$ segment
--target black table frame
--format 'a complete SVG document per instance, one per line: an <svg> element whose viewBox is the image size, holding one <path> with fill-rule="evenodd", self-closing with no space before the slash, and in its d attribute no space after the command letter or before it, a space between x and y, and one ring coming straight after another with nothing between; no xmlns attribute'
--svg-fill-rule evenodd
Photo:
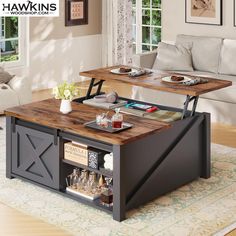
<svg viewBox="0 0 236 236"><path fill-rule="evenodd" d="M92 98L98 95L103 94L103 92L101 92L103 84L105 80L97 80L99 81L95 83L96 78L91 78L89 86L85 97L80 98L75 100L75 101L82 102L83 100ZM189 113L190 117L191 117L195 115L196 110L199 98L199 96L194 96L186 95L186 98L184 103L184 107L182 111L182 119L186 118L188 114L188 108L190 103L193 102L192 108L190 114ZM96 92L92 94L92 89L94 88L97 87L97 91Z"/></svg>
<svg viewBox="0 0 236 236"><path fill-rule="evenodd" d="M211 173L210 132L210 113L195 113L198 97L193 97L187 96L184 110L185 118L171 123L171 127L160 131L126 144L118 145L103 142L103 141L65 132L61 130L43 126L39 124L25 121L12 116L7 116L6 136L7 142L6 178L20 178L64 195L65 196L72 197L65 193L65 177L72 172L74 163L71 165L63 161L63 144L65 140L73 140L106 151L113 152L113 209L106 209L95 202L88 201L81 198L71 197L74 199L89 205L112 213L114 220L121 221L125 220L127 211L140 206L154 199L178 188L198 178L210 178ZM44 141L46 146L52 149L51 153L44 152L46 156L45 159L50 161L46 167L43 167L40 154L43 150L42 147L40 152L36 151L37 156L32 157L25 154L18 150L23 150L27 153L31 153L36 148L30 146L30 142L25 143L25 137L30 137L36 140L40 139ZM91 98L102 93L101 91L103 80L95 83L95 79L92 79L86 96L77 100L77 102L81 102L85 99ZM41 173L49 172L48 175L41 177L28 171L27 166L34 164L35 171ZM184 111L181 109L158 105L160 109L176 111ZM191 112L187 110L189 103L194 100L193 108ZM97 90L95 94L91 94L92 88L98 86Z"/></svg>

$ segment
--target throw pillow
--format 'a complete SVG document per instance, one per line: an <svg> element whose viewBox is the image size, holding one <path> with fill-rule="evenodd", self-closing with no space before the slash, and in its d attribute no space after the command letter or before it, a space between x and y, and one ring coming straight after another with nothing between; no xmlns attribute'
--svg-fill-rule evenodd
<svg viewBox="0 0 236 236"><path fill-rule="evenodd" d="M235 61L236 49L236 40L226 39L224 39L222 48L221 53L220 60L219 73L222 74L232 75L236 75L236 68L235 64L236 60Z"/></svg>
<svg viewBox="0 0 236 236"><path fill-rule="evenodd" d="M153 69L168 71L193 71L192 61L191 48L191 44L181 45L172 45L161 42L158 45L157 55L156 59L154 63Z"/></svg>
<svg viewBox="0 0 236 236"><path fill-rule="evenodd" d="M6 84L15 76L13 75L12 75L5 71L1 68L0 69L0 84Z"/></svg>
<svg viewBox="0 0 236 236"><path fill-rule="evenodd" d="M201 71L216 73L218 72L218 71L220 52L222 45L222 38L206 37L197 36L181 35L177 35L176 42L178 44L184 44L187 42L191 42L192 44L192 56L193 66L194 70Z"/></svg>

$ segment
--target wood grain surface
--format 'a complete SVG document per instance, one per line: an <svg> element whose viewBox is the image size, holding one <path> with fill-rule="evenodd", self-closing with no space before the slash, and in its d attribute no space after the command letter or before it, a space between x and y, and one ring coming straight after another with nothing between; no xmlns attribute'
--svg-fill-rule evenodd
<svg viewBox="0 0 236 236"><path fill-rule="evenodd" d="M148 119L144 118L137 117L129 115L124 115L124 121L130 123L134 125L131 129L123 131L119 133L115 133L111 134L104 131L95 130L84 126L85 123L96 119L96 115L108 111L103 109L97 108L74 102L72 102L72 107L73 111L66 115L62 114L59 110L60 106L60 100L53 99L49 99L41 101L21 106L10 108L5 111L6 116L11 116L27 121L35 123L60 130L83 136L89 138L99 140L106 143L115 144L121 145L138 139L148 135L170 127L170 125L166 123ZM112 115L115 113L111 110L110 115Z"/></svg>
<svg viewBox="0 0 236 236"><path fill-rule="evenodd" d="M195 85L193 86L175 85L168 83L164 83L161 79L166 76L175 75L170 73L164 72L154 72L154 73L133 78L126 75L120 75L112 74L109 70L121 67L120 66L111 67L103 68L82 72L79 74L89 78L93 78L101 80L112 80L117 81L128 84L134 85L151 89L174 93L178 94L196 96L203 94L223 88L227 87L232 85L232 81L222 80L210 78L206 78L210 81L208 83ZM177 74L180 75L182 74Z"/></svg>

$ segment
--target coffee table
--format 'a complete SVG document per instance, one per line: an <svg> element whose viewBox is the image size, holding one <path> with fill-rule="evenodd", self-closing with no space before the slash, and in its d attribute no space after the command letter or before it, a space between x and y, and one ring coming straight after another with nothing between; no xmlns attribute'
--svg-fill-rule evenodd
<svg viewBox="0 0 236 236"><path fill-rule="evenodd" d="M121 221L125 219L127 211L140 206L156 198L190 182L198 178L209 178L211 169L210 136L210 113L186 112L184 119L170 123L166 123L130 115L124 115L124 121L134 124L132 128L119 133L112 134L104 131L87 128L84 124L95 119L96 114L108 111L103 109L88 106L77 102L72 103L73 111L69 114L65 115L59 112L60 101L52 99L7 109L5 113L7 121L6 126L7 141L6 172L7 178L19 178L73 199L105 211L112 214L114 220ZM90 201L81 197L69 195L66 191L66 183L65 178L71 173L74 168L81 168L113 178L113 207L102 206L99 200ZM211 80L207 87L202 85L197 87L187 88L167 86L160 82L160 77L155 74L132 79L125 77L111 75L108 68L80 73L92 78L90 86L86 97L80 100L92 97L91 91L94 86L98 86L96 94L100 94L103 82L109 79L131 84L147 86L160 90L174 92L197 98L202 93L215 90L230 85L230 81L219 81ZM100 150L113 153L113 171L108 173L102 169L93 169L87 166L64 159L64 142L75 141ZM158 106L172 111L183 111L178 108ZM100 81L95 83L95 77Z"/></svg>
<svg viewBox="0 0 236 236"><path fill-rule="evenodd" d="M186 99L184 103L183 110L183 114L182 118L186 117L188 109L189 103L193 100L193 104L190 115L192 117L195 113L198 101L200 95L220 89L227 87L232 85L232 81L222 80L204 77L204 79L208 79L209 82L204 84L200 84L193 86L176 85L172 84L163 83L161 79L166 76L174 75L173 73L161 72L156 71L150 74L132 78L127 75L122 75L112 74L110 71L118 68L122 66L112 66L114 67L101 68L93 70L81 72L80 75L91 79L90 85L86 95L85 99L88 99L92 97L101 93L102 86L104 81L108 81L112 80L131 85L134 85L155 90L173 93L184 95L186 95ZM91 92L93 87L97 87L96 93L92 95ZM189 76L194 77L195 76Z"/></svg>

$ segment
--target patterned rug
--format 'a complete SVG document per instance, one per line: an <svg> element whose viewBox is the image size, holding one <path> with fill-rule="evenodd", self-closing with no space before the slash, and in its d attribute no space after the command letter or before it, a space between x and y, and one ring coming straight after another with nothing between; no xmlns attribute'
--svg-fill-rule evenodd
<svg viewBox="0 0 236 236"><path fill-rule="evenodd" d="M112 216L103 212L84 205L70 199L65 198L57 194L17 179L10 180L5 178L5 122L4 118L0 118L0 126L4 127L4 131L0 130L0 201L23 212L60 227L74 235L96 235L100 236L113 235L133 235L137 236L142 235L161 235L165 236L178 235L182 236L189 235L212 235L218 233L225 228L230 225L236 222L236 149L213 144L212 147L212 176L209 180L199 179L146 205L128 213L128 219L120 223L112 220Z"/></svg>

